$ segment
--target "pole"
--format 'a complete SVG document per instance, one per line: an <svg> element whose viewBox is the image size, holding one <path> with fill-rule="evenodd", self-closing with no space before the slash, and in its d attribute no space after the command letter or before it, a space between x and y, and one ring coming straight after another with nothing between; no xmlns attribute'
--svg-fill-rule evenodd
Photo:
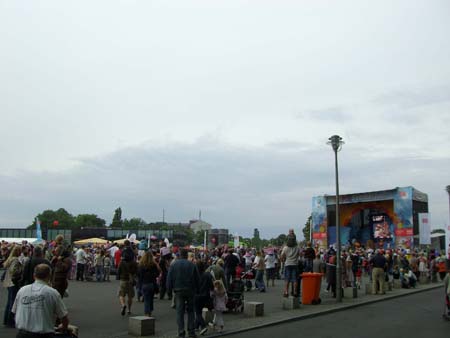
<svg viewBox="0 0 450 338"><path fill-rule="evenodd" d="M445 239L445 246L446 244L445 250L445 254L446 258L450 260L450 222L449 222L446 229L445 234L446 234ZM449 198L449 214L450 212L450 185L447 185L446 188Z"/></svg>
<svg viewBox="0 0 450 338"><path fill-rule="evenodd" d="M337 248L336 253L336 300L338 302L342 302L342 278L341 255L341 248L340 227L339 204L339 192L338 169L338 165L337 148L335 151L335 167L336 189L336 244Z"/></svg>
<svg viewBox="0 0 450 338"><path fill-rule="evenodd" d="M206 237L207 233L207 232L205 229L204 234L204 249L206 252L206 239L207 235Z"/></svg>
<svg viewBox="0 0 450 338"><path fill-rule="evenodd" d="M165 209L163 209L163 223L165 223Z"/></svg>

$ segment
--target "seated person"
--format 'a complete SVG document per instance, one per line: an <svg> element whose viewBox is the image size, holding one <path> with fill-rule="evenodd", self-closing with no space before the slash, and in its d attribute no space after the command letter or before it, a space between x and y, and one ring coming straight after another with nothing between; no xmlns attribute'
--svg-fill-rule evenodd
<svg viewBox="0 0 450 338"><path fill-rule="evenodd" d="M398 265L395 265L393 268L392 275L393 273L393 279L397 279L396 280L400 279L400 271Z"/></svg>
<svg viewBox="0 0 450 338"><path fill-rule="evenodd" d="M407 269L401 269L400 272L400 278L402 286L402 288L408 288L412 287L415 288L417 279L415 275L410 269L406 268Z"/></svg>

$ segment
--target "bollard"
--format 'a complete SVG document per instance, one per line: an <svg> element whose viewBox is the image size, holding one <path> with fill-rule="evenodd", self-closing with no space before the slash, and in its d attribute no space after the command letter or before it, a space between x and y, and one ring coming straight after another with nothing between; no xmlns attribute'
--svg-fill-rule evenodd
<svg viewBox="0 0 450 338"><path fill-rule="evenodd" d="M155 334L155 319L152 317L141 316L137 316L135 317L130 317L129 320L128 329L128 333L133 336L139 337L144 336L150 336Z"/></svg>
<svg viewBox="0 0 450 338"><path fill-rule="evenodd" d="M294 297L290 296L291 297L283 297L283 309L287 310L298 309L300 306L300 300L298 297Z"/></svg>
<svg viewBox="0 0 450 338"><path fill-rule="evenodd" d="M260 302L253 302L249 301L251 302L245 302L244 305L244 314L247 316L252 317L263 316L264 314L264 303Z"/></svg>

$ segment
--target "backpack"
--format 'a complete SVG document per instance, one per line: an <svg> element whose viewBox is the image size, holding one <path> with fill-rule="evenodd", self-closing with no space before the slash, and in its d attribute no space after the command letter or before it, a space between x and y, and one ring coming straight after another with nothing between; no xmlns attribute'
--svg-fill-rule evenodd
<svg viewBox="0 0 450 338"><path fill-rule="evenodd" d="M134 254L131 248L127 247L122 252L122 259L125 261L129 262L133 260L134 260Z"/></svg>
<svg viewBox="0 0 450 338"><path fill-rule="evenodd" d="M22 282L22 279L23 267L19 260L18 259L14 262L12 263L11 268L11 279L12 283L16 286L20 286Z"/></svg>

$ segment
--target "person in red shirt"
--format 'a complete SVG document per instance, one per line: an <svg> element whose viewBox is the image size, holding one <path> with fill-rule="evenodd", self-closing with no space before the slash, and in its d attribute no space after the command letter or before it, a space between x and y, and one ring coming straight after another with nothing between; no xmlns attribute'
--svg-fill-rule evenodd
<svg viewBox="0 0 450 338"><path fill-rule="evenodd" d="M121 260L121 256L123 248L123 245L120 245L119 248L119 250L116 250L115 254L114 252L114 263L116 268L118 268L119 265Z"/></svg>

